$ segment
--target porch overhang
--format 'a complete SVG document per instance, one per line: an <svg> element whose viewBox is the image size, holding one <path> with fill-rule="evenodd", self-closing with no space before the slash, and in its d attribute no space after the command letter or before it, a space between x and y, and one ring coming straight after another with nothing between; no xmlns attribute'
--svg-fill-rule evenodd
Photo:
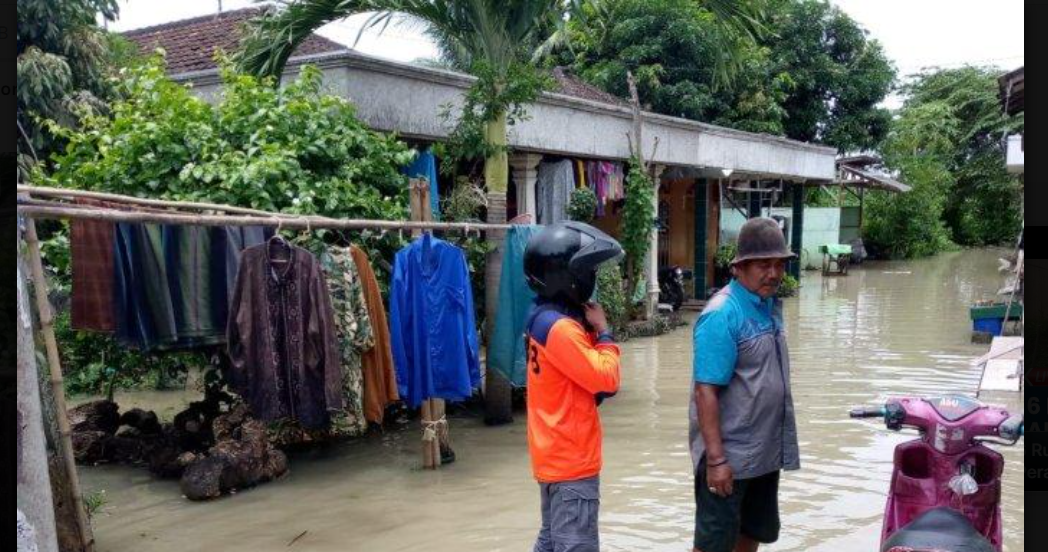
<svg viewBox="0 0 1048 552"><path fill-rule="evenodd" d="M452 125L440 115L450 107L456 109L461 105L464 93L476 79L468 75L385 60L350 51L296 58L287 68L284 78L294 78L304 65L311 64L323 70L328 90L353 102L361 120L376 130L395 133L410 139L440 141L448 137ZM731 171L763 179L780 179L795 182L819 181L825 183L835 179L836 150L777 137L744 132L646 112L644 132L644 154L651 162L667 166ZM510 146L520 151L609 160L628 160L631 155L627 135L632 129L632 111L625 107L557 94L546 93L529 110L529 118L512 126L509 138ZM221 84L216 69L173 76L176 80L192 84L196 93L205 98L216 98Z"/></svg>

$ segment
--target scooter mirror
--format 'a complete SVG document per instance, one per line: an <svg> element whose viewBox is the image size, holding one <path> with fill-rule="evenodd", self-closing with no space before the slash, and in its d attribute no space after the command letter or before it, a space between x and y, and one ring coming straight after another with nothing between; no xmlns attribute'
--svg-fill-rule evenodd
<svg viewBox="0 0 1048 552"><path fill-rule="evenodd" d="M1007 441L1017 441L1023 436L1024 430L1024 418L1012 417L1002 423L998 431L1001 438Z"/></svg>

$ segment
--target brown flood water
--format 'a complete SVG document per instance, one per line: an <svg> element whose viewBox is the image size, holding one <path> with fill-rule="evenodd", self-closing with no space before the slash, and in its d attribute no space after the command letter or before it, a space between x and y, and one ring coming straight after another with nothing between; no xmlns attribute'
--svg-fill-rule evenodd
<svg viewBox="0 0 1048 552"><path fill-rule="evenodd" d="M475 420L454 420L452 430L459 462L436 473L419 471L419 434L414 431L385 435L292 457L292 473L283 480L212 503L192 504L181 498L176 483L155 481L144 471L110 466L82 470L87 490L107 490L108 504L94 520L99 552L208 551L529 552L538 526L539 495L529 473L524 424L488 429ZM898 395L975 394L980 373L969 364L988 347L970 344L967 304L991 296L1002 282L995 270L998 251L968 251L920 261L870 264L845 278L826 279L806 273L801 294L786 305L804 469L785 476L782 492L784 530L781 542L766 549L785 552L864 552L877 550L881 515L891 468L892 447L911 436L893 434L875 424L849 421L847 409ZM692 353L689 328L661 338L629 342L625 347L623 391L602 408L606 436L601 529L603 550L621 552L684 552L690 550L694 510L686 436ZM1024 551L1023 445L1002 450L1008 461L1004 495L1007 552ZM123 405L177 401L183 394L122 396Z"/></svg>

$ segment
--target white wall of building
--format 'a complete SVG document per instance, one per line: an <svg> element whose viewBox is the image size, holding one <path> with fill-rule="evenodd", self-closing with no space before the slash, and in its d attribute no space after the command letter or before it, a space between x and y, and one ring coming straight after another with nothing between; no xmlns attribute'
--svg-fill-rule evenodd
<svg viewBox="0 0 1048 552"><path fill-rule="evenodd" d="M815 266L821 266L821 255L819 251L819 246L840 243L841 208L805 208L804 215L804 225L802 239L802 267ZM746 219L744 215L735 209L722 209L721 218L721 244L737 241L739 232ZM792 217L792 208L771 208L770 216ZM769 216L768 209L764 209L764 215Z"/></svg>

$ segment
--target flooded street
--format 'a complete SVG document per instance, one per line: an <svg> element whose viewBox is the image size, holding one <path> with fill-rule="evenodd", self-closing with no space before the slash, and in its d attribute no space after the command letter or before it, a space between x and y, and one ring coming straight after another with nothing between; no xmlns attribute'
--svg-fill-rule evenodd
<svg viewBox="0 0 1048 552"><path fill-rule="evenodd" d="M459 462L435 473L419 471L419 433L414 431L383 435L291 457L291 475L277 482L213 503L193 504L181 498L177 483L153 480L145 470L111 467L82 469L86 491L106 490L109 504L94 519L99 552L135 552L208 550L261 552L281 550L391 552L530 552L539 521L539 492L530 475L522 414L516 425L489 429L478 420L452 420L452 434ZM786 552L863 552L876 550L894 446L913 436L893 434L877 423L848 420L847 409L901 395L975 394L980 373L970 363L989 347L970 344L969 303L992 296L1003 280L996 272L998 251L967 251L919 261L870 264L847 277L824 279L816 273L805 274L799 297L788 300L785 310L794 371L793 380L804 467L783 479L783 539L767 550ZM657 339L637 339L625 346L623 391L601 408L606 435L601 527L604 550L620 552L682 552L690 550L694 515L693 484L687 445L687 412L691 386L691 330L686 328ZM1023 446L1000 450L1007 458L1004 496L1006 552L1024 551ZM141 406L156 408L157 393L136 397L118 397L122 407Z"/></svg>

